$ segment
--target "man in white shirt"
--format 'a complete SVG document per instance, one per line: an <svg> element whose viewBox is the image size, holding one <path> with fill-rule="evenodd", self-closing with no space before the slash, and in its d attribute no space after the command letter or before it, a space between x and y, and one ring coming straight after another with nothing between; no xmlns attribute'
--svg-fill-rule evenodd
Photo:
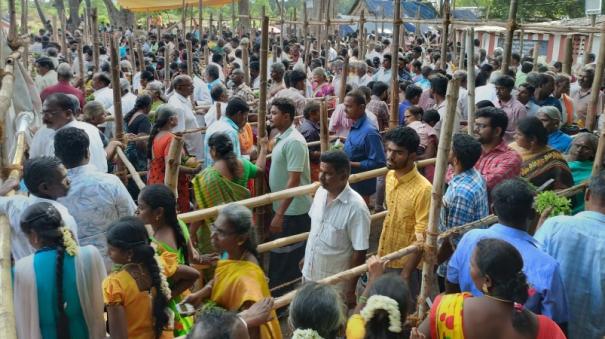
<svg viewBox="0 0 605 339"><path fill-rule="evenodd" d="M378 72L374 75L373 80L376 82L380 81L386 83L386 84L390 84L391 80L391 55L389 54L384 54L382 61L382 66Z"/></svg>
<svg viewBox="0 0 605 339"><path fill-rule="evenodd" d="M172 132L179 132L199 128L199 126L193 110L192 104L189 97L193 92L193 80L187 75L178 75L172 82L172 86L174 89L173 95L169 98L168 103L170 105L176 110L178 119L178 125ZM202 159L204 155L203 150L203 140L200 132L198 133L188 133L183 136L188 152L198 159Z"/></svg>
<svg viewBox="0 0 605 339"><path fill-rule="evenodd" d="M61 93L55 93L47 97L43 104L42 111L42 120L45 126L39 129L34 136L31 142L29 150L30 158L41 156L50 156L54 155L54 136L57 130L66 127L75 127L84 130L89 137L90 143L89 149L91 162L99 171L106 173L108 169L106 154L100 135L99 130L94 126L88 123L76 120L73 113L78 107L77 100L72 100L68 95Z"/></svg>
<svg viewBox="0 0 605 339"><path fill-rule="evenodd" d="M100 72L94 75L92 79L92 86L94 90L93 94L94 100L100 102L106 110L107 109L114 105L113 104L113 92L109 85L111 84L111 80L108 74Z"/></svg>
<svg viewBox="0 0 605 339"><path fill-rule="evenodd" d="M212 101L214 102L211 106L208 111L203 117L205 126L209 127L221 117L225 115L227 104L229 98L228 96L227 89L221 84L214 87L211 92ZM217 114L217 104L220 108L220 114Z"/></svg>
<svg viewBox="0 0 605 339"><path fill-rule="evenodd" d="M193 78L193 82L194 88L193 97L196 102L208 103L208 104L212 102L210 91L207 84L201 77L196 74Z"/></svg>
<svg viewBox="0 0 605 339"><path fill-rule="evenodd" d="M331 151L321 154L319 179L321 186L316 192L309 213L311 221L311 230L307 241L302 272L305 280L316 281L364 263L366 252L369 247L369 239L371 219L369 209L361 196L349 186L348 179L350 172L350 164L348 156L342 151ZM344 293L347 303L355 303L355 288L357 277L336 285L339 290Z"/></svg>
<svg viewBox="0 0 605 339"><path fill-rule="evenodd" d="M121 78L119 83L120 87L121 95L121 105L122 111L123 117L134 108L136 102L137 96L130 91L130 85L127 79ZM115 109L113 105L108 109L108 114L114 115Z"/></svg>
<svg viewBox="0 0 605 339"><path fill-rule="evenodd" d="M493 102L498 102L498 98L496 92L495 81L503 74L499 71L495 71L490 74L489 83L483 86L477 87L475 91L475 104L481 101L486 100Z"/></svg>
<svg viewBox="0 0 605 339"><path fill-rule="evenodd" d="M23 179L30 194L29 196L21 195L16 195L9 197L4 197L8 192L19 185L18 181L14 180L7 180L0 188L0 213L6 214L9 220L11 231L11 253L15 261L34 253L34 250L29 243L28 238L22 231L20 225L21 214L30 206L39 202L47 202L53 205L59 212L64 223L74 234L77 238L78 232L78 228L74 219L63 205L55 200L66 195L70 189L70 184L65 167L61 164L60 160L54 157L43 156L45 157L30 158L24 165L23 172Z"/></svg>
<svg viewBox="0 0 605 339"><path fill-rule="evenodd" d="M240 97L235 96L231 98L226 106L225 114L221 116L219 120L213 123L206 131L204 138L204 168L212 166L213 162L208 145L208 141L213 134L218 133L225 133L231 140L233 144L233 151L237 158L241 156L241 149L239 139L239 132L247 122L250 109L247 103Z"/></svg>
<svg viewBox="0 0 605 339"><path fill-rule="evenodd" d="M107 246L106 231L111 223L125 216L133 216L137 208L127 189L120 179L114 175L96 171L93 166L89 165L89 154L88 150L89 140L85 132L76 128L63 128L56 133L54 138L55 144L55 154L62 162L67 169L67 175L70 182L70 189L66 196L58 199L69 211L78 224L78 239L81 246L92 245L96 247L104 258L106 267L110 269L112 264L107 254Z"/></svg>
<svg viewBox="0 0 605 339"><path fill-rule="evenodd" d="M38 74L35 79L35 84L38 91L40 93L46 88L58 83L57 73L53 62L50 58L46 57L42 57L36 60L36 69Z"/></svg>

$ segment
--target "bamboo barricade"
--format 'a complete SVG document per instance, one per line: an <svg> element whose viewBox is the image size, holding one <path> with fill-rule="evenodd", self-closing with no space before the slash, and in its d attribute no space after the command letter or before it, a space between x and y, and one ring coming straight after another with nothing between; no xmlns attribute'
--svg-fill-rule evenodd
<svg viewBox="0 0 605 339"><path fill-rule="evenodd" d="M11 170L8 176L9 179L20 180L21 176L22 163L23 163L26 146L26 139L25 135L27 130L31 124L34 120L34 115L30 112L23 112L18 115L16 120L17 130L17 140L15 148L15 153L11 162L10 166ZM14 191L12 191L7 194L8 197L14 195Z"/></svg>
<svg viewBox="0 0 605 339"><path fill-rule="evenodd" d="M238 201L237 203L247 207L252 208L270 204L275 201L282 200L287 198L305 195L314 193L320 185L319 182L309 184L276 192L269 193L259 196ZM223 204L208 208L179 214L179 218L186 223L189 223L216 217L221 209L228 205ZM349 176L349 183L355 183L387 174L388 169L385 167L360 173L353 174ZM435 163L435 158L418 161L416 164L419 169Z"/></svg>
<svg viewBox="0 0 605 339"><path fill-rule="evenodd" d="M5 128L5 117L13 97L15 75L14 74L15 65L25 50L21 47L10 54L4 62L4 67L0 90L0 141L4 141L4 133L3 129ZM0 155L0 163L3 159Z"/></svg>
<svg viewBox="0 0 605 339"><path fill-rule="evenodd" d="M11 228L7 216L3 214L0 214L0 289L3 293L0 293L0 332L5 339L15 339L17 338L13 299L13 287L11 269Z"/></svg>
<svg viewBox="0 0 605 339"><path fill-rule="evenodd" d="M200 128L191 129L179 132L181 135L194 133L203 132L208 128L206 127L198 127ZM128 142L135 142L147 140L150 137L147 135L142 135L133 137L127 139Z"/></svg>
<svg viewBox="0 0 605 339"><path fill-rule="evenodd" d="M82 37L78 43L78 65L79 75L81 83L80 84L80 88L82 91L82 93L86 93L85 86L85 72L84 68L83 47L83 42Z"/></svg>
<svg viewBox="0 0 605 339"><path fill-rule="evenodd" d="M242 53L242 69L244 73L244 83L249 86L253 86L250 82L249 61L249 50L248 48L249 42L247 38L243 38L240 42L240 46Z"/></svg>
<svg viewBox="0 0 605 339"><path fill-rule="evenodd" d="M512 45L514 32L516 28L516 17L518 4L518 0L511 0L510 3L508 16L507 29L504 44L504 49L501 69L503 73L507 73L510 63L511 56L512 50Z"/></svg>
<svg viewBox="0 0 605 339"><path fill-rule="evenodd" d="M475 86L474 43L474 27L469 27L466 32L467 36L466 41L467 67L467 108L468 106L467 126L468 134L473 135L474 131L475 102Z"/></svg>
<svg viewBox="0 0 605 339"><path fill-rule="evenodd" d="M448 164L447 161L451 146L455 119L457 101L460 84L460 79L453 79L449 82L446 96L447 106L445 120L442 125L440 136L435 169L435 174L432 189L432 196L426 235L424 258L422 266L422 273L421 290L418 299L418 319L423 319L427 309L426 298L434 295L436 291L432 290L434 278L434 272L433 268L436 263L436 252L438 228L438 224L439 220L445 181L445 176Z"/></svg>
<svg viewBox="0 0 605 339"><path fill-rule="evenodd" d="M400 17L401 6L400 5L401 0L395 0L393 23L393 38L391 44L391 92L390 96L391 104L389 118L389 128L396 128L399 122L398 115L398 107L399 91L398 80L399 76L398 72L399 36L400 31L399 27L401 22Z"/></svg>
<svg viewBox="0 0 605 339"><path fill-rule="evenodd" d="M598 107L599 96L601 92L600 89L603 77L604 66L605 62L605 22L603 22L601 28L601 36L599 50L596 67L594 75L594 79L592 84L591 95L591 101L588 110L585 125L588 130L592 131L594 128L596 117L601 113L602 107Z"/></svg>
<svg viewBox="0 0 605 339"><path fill-rule="evenodd" d="M116 150L117 155L128 171L133 180L139 189L140 190L144 188L146 186L139 174L139 173L134 167L125 154L121 148L122 147L117 147Z"/></svg>
<svg viewBox="0 0 605 339"><path fill-rule="evenodd" d="M344 98L346 94L346 84L348 76L349 70L349 59L348 54L346 57L345 55L343 67L341 75L341 80L339 84L339 103L343 103L344 102Z"/></svg>
<svg viewBox="0 0 605 339"><path fill-rule="evenodd" d="M97 9L96 7L92 9L92 13L91 17L92 21L92 28L91 26L92 34L92 60L95 67L95 72L98 72L100 68L99 67L99 25L97 22Z"/></svg>
<svg viewBox="0 0 605 339"><path fill-rule="evenodd" d="M329 150L329 134L328 117L327 106L325 100L320 101L320 148L321 154Z"/></svg>
<svg viewBox="0 0 605 339"><path fill-rule="evenodd" d="M570 76L572 75L571 68L572 70L573 60L573 35L569 35L566 37L565 44L565 55L564 60L562 66L562 72Z"/></svg>
<svg viewBox="0 0 605 339"><path fill-rule="evenodd" d="M317 281L321 284L328 284L333 285L342 282L347 281L364 273L368 270L367 264L363 264L350 269ZM382 260L388 261L398 259L411 254L422 250L419 245L412 245L388 254L382 257ZM291 302L296 294L296 289L276 299L274 303L274 309L278 309L287 305Z"/></svg>
<svg viewBox="0 0 605 339"><path fill-rule="evenodd" d="M182 151L184 143L181 133L176 133L172 141L169 148L168 159L166 166L165 176L164 180L164 184L170 188L178 199L178 184L179 168L181 161Z"/></svg>
<svg viewBox="0 0 605 339"><path fill-rule="evenodd" d="M444 9L443 22L443 32L441 36L442 40L441 45L441 50L440 67L442 70L446 70L447 62L447 50L449 26L451 22L450 17L451 13L450 4L450 0L447 0L443 2Z"/></svg>

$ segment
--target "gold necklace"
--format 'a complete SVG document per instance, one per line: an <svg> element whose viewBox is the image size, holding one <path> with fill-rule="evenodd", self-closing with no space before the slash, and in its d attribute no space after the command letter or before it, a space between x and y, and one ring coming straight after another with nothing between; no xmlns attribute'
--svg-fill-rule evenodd
<svg viewBox="0 0 605 339"><path fill-rule="evenodd" d="M490 295L484 294L485 297L498 301L506 303L514 304L514 302L509 300L498 298Z"/></svg>

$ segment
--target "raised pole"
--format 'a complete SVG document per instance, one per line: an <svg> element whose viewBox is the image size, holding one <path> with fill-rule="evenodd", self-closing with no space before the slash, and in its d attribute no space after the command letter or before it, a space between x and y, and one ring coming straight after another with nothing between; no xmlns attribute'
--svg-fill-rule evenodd
<svg viewBox="0 0 605 339"><path fill-rule="evenodd" d="M244 82L249 86L253 86L250 82L249 63L249 41L245 38L243 38L240 42L240 47L242 51L242 67L244 74Z"/></svg>
<svg viewBox="0 0 605 339"><path fill-rule="evenodd" d="M399 60L398 56L400 27L401 5L401 0L395 0L394 6L393 27L393 38L391 44L391 96L390 94L391 104L389 118L389 128L393 128L397 127L399 123L398 114L398 95L399 91L398 80L398 66Z"/></svg>
<svg viewBox="0 0 605 339"><path fill-rule="evenodd" d="M78 67L80 82L80 88L84 94L85 92L86 94L85 85L85 73L84 68L83 47L83 37L81 37L77 47L78 49Z"/></svg>
<svg viewBox="0 0 605 339"><path fill-rule="evenodd" d="M28 0L21 0L21 23L20 32L21 36L28 35L28 28L27 24L28 20ZM28 43L23 43L24 51L22 59L23 64L26 70L28 69L29 61Z"/></svg>
<svg viewBox="0 0 605 339"><path fill-rule="evenodd" d="M120 79L119 73L120 73L119 59L116 44L117 39L110 39L110 47L111 69L112 83L113 95L114 117L114 125L115 129L114 134L115 138L125 144L124 136L123 121L123 115L121 103Z"/></svg>
<svg viewBox="0 0 605 339"><path fill-rule="evenodd" d="M591 91L591 100L588 111L585 126L589 131L593 131L595 128L595 121L598 115L602 113L603 107L598 107L599 98L600 92L601 94L600 88L602 83L605 59L605 22L603 22L601 27L599 52Z"/></svg>
<svg viewBox="0 0 605 339"><path fill-rule="evenodd" d="M170 56L168 46L166 46L164 50L164 80L165 88L168 88L170 84L171 79L170 78Z"/></svg>
<svg viewBox="0 0 605 339"><path fill-rule="evenodd" d="M62 52L69 64L70 62L70 65L72 61L71 58L71 54L68 49L67 47L66 40L66 20L65 16L64 9L58 9L61 27L60 44Z"/></svg>
<svg viewBox="0 0 605 339"><path fill-rule="evenodd" d="M200 38L200 42L203 38L203 11L202 0L198 0L198 23L199 27L198 30L200 35L199 40Z"/></svg>
<svg viewBox="0 0 605 339"><path fill-rule="evenodd" d="M330 62L329 58L330 44L330 29L331 25L330 18L330 7L331 0L327 0L326 13L325 11L326 19L325 40L324 39L325 45L325 50L326 70L329 66Z"/></svg>
<svg viewBox="0 0 605 339"><path fill-rule="evenodd" d="M192 44L191 40L187 40L186 42L187 54L187 72L189 76L193 78L194 74L193 73L193 60L192 62L193 56Z"/></svg>
<svg viewBox="0 0 605 339"><path fill-rule="evenodd" d="M321 153L329 151L329 133L328 129L329 127L328 114L327 107L325 99L322 99L320 103L320 149Z"/></svg>
<svg viewBox="0 0 605 339"><path fill-rule="evenodd" d="M16 5L15 0L9 0L9 4L8 8L9 12L9 21L10 23L8 37L9 44L12 45L11 48L17 47L18 45L17 21L16 16Z"/></svg>
<svg viewBox="0 0 605 339"><path fill-rule="evenodd" d="M359 57L361 60L365 60L365 52L366 44L365 37L366 39L365 28L365 10L362 10L360 17L359 26L359 30L358 28L359 34L358 33L359 45Z"/></svg>
<svg viewBox="0 0 605 339"><path fill-rule="evenodd" d="M0 287L3 291L0 295L0 333L2 333L3 338L10 339L16 339L17 337L14 309L13 292L13 281L11 271L12 267L11 254L11 228L6 215L0 213Z"/></svg>
<svg viewBox="0 0 605 339"><path fill-rule="evenodd" d="M349 70L349 59L348 55L344 58L344 62L342 71L341 76L341 80L339 84L339 103L343 103L344 102L344 98L346 94L346 84L348 76Z"/></svg>
<svg viewBox="0 0 605 339"><path fill-rule="evenodd" d="M418 299L418 319L422 320L428 309L426 302L427 297L433 297L438 292L433 290L434 282L435 278L434 273L434 267L436 264L436 252L439 220L445 181L445 176L448 165L448 156L450 151L454 127L457 101L460 84L460 79L453 79L449 82L446 96L447 104L445 120L440 134L435 171L429 215L429 219L426 232L425 251L423 256L421 290Z"/></svg>
<svg viewBox="0 0 605 339"><path fill-rule="evenodd" d="M284 21L285 9L285 5L284 0L281 0L280 13L280 49L283 53L284 49L284 36L285 34L284 29L284 25L285 19Z"/></svg>
<svg viewBox="0 0 605 339"><path fill-rule="evenodd" d="M519 35L519 54L522 58L524 55L524 41L525 33L524 29L521 29Z"/></svg>
<svg viewBox="0 0 605 339"><path fill-rule="evenodd" d="M562 72L566 74L571 76L572 75L571 71L573 62L573 40L574 36L569 34L566 38L565 43L565 55L562 66Z"/></svg>
<svg viewBox="0 0 605 339"><path fill-rule="evenodd" d="M443 31L441 37L442 41L441 42L441 48L440 67L442 70L446 70L447 62L447 52L448 36L450 21L450 0L445 0L443 3L444 7L443 24Z"/></svg>
<svg viewBox="0 0 605 339"><path fill-rule="evenodd" d="M136 65L136 61L134 47L134 40L132 36L132 35L128 38L129 56L132 67L131 70L132 74L131 75L131 81L134 77L134 75L138 70L138 69Z"/></svg>
<svg viewBox="0 0 605 339"><path fill-rule="evenodd" d="M178 199L178 187L179 167L181 162L182 152L184 141L182 137L179 133L176 133L170 144L168 156L168 161L166 165L165 173L164 184L169 187Z"/></svg>
<svg viewBox="0 0 605 339"><path fill-rule="evenodd" d="M145 61L144 54L141 42L139 40L135 40L136 47L138 60L139 62L139 68L141 72L144 70L145 70Z"/></svg>
<svg viewBox="0 0 605 339"><path fill-rule="evenodd" d="M467 35L466 40L467 68L467 97L468 115L467 120L468 134L473 135L474 133L474 126L475 104L475 69L474 60L475 62L474 53L474 27L469 27L466 32Z"/></svg>
<svg viewBox="0 0 605 339"><path fill-rule="evenodd" d="M592 51L592 47L594 39L594 34L592 31L589 35L589 39L587 43L586 42L584 46L584 50L583 61L584 65L588 64L588 56ZM596 23L596 15L589 15L591 22L591 27L595 27Z"/></svg>
<svg viewBox="0 0 605 339"><path fill-rule="evenodd" d="M186 0L182 0L181 20L181 33L183 42L185 41L186 31L186 25L187 9L187 5L185 1Z"/></svg>
<svg viewBox="0 0 605 339"><path fill-rule="evenodd" d="M218 27L219 39L222 38L223 34L223 18L222 11L219 11Z"/></svg>
<svg viewBox="0 0 605 339"><path fill-rule="evenodd" d="M231 3L232 25L231 27L233 32L235 33L236 27L236 21L235 4L235 0L232 0Z"/></svg>
<svg viewBox="0 0 605 339"><path fill-rule="evenodd" d="M507 27L506 34L504 44L504 51L501 68L503 73L507 72L509 67L512 51L512 45L514 32L517 27L516 21L516 17L518 4L518 0L510 0L510 4L509 9Z"/></svg>
<svg viewBox="0 0 605 339"><path fill-rule="evenodd" d="M461 31L460 51L458 61L458 69L462 70L463 68L464 70L464 64L466 52L466 33L465 31Z"/></svg>
<svg viewBox="0 0 605 339"><path fill-rule="evenodd" d="M540 41L537 41L534 43L532 56L533 62L533 66L532 70L533 72L537 72L538 70L538 61L539 53Z"/></svg>
<svg viewBox="0 0 605 339"><path fill-rule="evenodd" d="M310 51L311 45L308 38L308 10L306 5L306 1L303 1L303 15L304 19L303 28L303 35L304 47L303 62L305 66L305 70L306 70L308 57Z"/></svg>
<svg viewBox="0 0 605 339"><path fill-rule="evenodd" d="M59 42L58 25L57 20L57 16L53 15L52 18L52 29L53 41L55 42Z"/></svg>

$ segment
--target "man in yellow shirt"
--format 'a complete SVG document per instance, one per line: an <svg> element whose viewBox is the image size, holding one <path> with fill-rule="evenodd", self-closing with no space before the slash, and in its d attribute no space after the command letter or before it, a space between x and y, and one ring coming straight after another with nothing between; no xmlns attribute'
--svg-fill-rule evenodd
<svg viewBox="0 0 605 339"><path fill-rule="evenodd" d="M386 145L387 165L389 171L386 176L386 204L388 212L384 222L378 248L378 255L382 256L408 246L419 240L424 240L424 233L427 228L432 186L430 182L418 172L415 162L419 143L419 135L410 127L398 127L387 132L384 137ZM420 271L416 269L421 258L421 254L413 254L400 259L389 262L388 267L399 272L404 280L408 282L413 296L419 292L420 280Z"/></svg>

